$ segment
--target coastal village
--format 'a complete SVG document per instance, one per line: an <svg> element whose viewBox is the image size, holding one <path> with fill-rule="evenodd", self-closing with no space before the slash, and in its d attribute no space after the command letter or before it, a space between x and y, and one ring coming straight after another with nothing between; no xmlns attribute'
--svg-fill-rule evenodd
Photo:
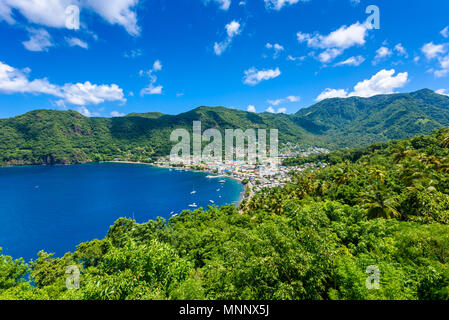
<svg viewBox="0 0 449 320"><path fill-rule="evenodd" d="M296 167L288 167L281 165L283 159L290 157L306 157L315 154L329 153L329 150L311 146L304 148L292 143L285 143L280 146L279 151L279 156L277 161L273 161L269 159L261 163L254 165L250 165L245 161L234 161L225 163L203 162L196 162L192 160L187 163L177 164L175 166L169 157L160 157L154 164L159 167L196 170L211 173L206 177L211 178L216 178L225 177L235 179L244 184L251 193L258 191L264 188L270 188L282 186L290 181L290 171L300 172L309 169L324 167L327 165L322 163L312 164L307 164Z"/></svg>

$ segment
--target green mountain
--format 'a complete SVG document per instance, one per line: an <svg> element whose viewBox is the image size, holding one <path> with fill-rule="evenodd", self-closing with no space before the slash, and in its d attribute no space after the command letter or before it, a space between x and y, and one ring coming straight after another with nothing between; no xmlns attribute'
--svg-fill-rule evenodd
<svg viewBox="0 0 449 320"><path fill-rule="evenodd" d="M300 110L294 117L297 124L312 133L325 138L326 144L334 148L343 147L355 147L383 141L413 137L419 134L426 134L438 128L449 126L449 97L437 94L430 90L424 89L419 91L407 94L401 94L381 95L369 98L352 97L344 99L340 98L328 99L308 108Z"/></svg>
<svg viewBox="0 0 449 320"><path fill-rule="evenodd" d="M230 128L248 129L253 128L279 129L280 142L293 142L303 145L323 146L331 149L362 146L377 142L410 137L420 134L429 133L438 128L449 126L449 97L437 94L430 90L425 89L413 93L403 94L382 95L369 98L328 99L291 115L266 113L258 114L220 107L202 107L177 115L165 115L157 112L145 113L134 113L118 118L88 118L74 111L35 110L10 119L0 119L0 165L23 164L57 164L80 163L91 161L111 160L118 157L144 161L157 156L169 154L172 146L169 139L171 131L181 127L192 131L192 121L201 121L203 128L216 128L222 130Z"/></svg>
<svg viewBox="0 0 449 320"><path fill-rule="evenodd" d="M109 229L105 238L79 244L73 253L68 252L59 258L42 251L30 263L0 254L0 300L308 300L449 300L449 129L443 129L428 135L393 141L352 151L344 150L329 156L333 164L324 168L293 173L291 183L284 186L258 191L239 208L232 206L201 208L193 211L185 210L166 221L160 218L140 224L131 219L120 218ZM80 271L80 286L78 290L67 290L67 266L77 266ZM369 276L375 273L380 274L377 280ZM313 156L309 161L315 163Z"/></svg>

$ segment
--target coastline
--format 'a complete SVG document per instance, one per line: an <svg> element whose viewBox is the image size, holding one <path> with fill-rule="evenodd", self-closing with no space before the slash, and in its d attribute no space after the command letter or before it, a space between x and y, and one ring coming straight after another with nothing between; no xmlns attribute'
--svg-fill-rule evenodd
<svg viewBox="0 0 449 320"><path fill-rule="evenodd" d="M217 178L221 178L219 177L230 179L235 181L243 186L243 191L239 195L238 199L233 203L238 209L243 201L248 198L246 196L248 186L243 183L242 179L232 176L218 175L209 171L205 170L191 169L193 168L185 167L165 166L152 163L143 162L110 160L112 161L100 161L96 162L92 161L88 161L84 163L70 164L55 164L54 166L66 166L82 164L104 163L121 164L126 164L143 165L152 166L156 168L165 169L180 169L190 171L192 172L205 173L216 176ZM53 166L48 164L41 163L43 164L26 164L8 165L4 165L0 166L0 168L22 167L27 166Z"/></svg>
<svg viewBox="0 0 449 320"><path fill-rule="evenodd" d="M220 177L230 179L235 181L243 186L243 190L239 195L238 199L233 204L238 208L239 208L242 202L246 199L246 195L248 187L248 186L242 183L242 180L236 177L220 175L217 175L209 171L205 170L199 170L186 167L182 167L182 170L185 170L193 172L202 173L208 173L208 174L216 176L218 178ZM154 167L164 169L180 169L179 167L169 166L163 166L152 163L139 162L127 161L102 161L97 163L105 163L128 164L133 164L153 166Z"/></svg>

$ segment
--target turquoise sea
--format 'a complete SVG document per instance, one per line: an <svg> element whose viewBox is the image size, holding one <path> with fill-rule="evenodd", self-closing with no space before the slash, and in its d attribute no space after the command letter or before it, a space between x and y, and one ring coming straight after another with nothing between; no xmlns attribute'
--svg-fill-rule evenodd
<svg viewBox="0 0 449 320"><path fill-rule="evenodd" d="M194 209L188 206L195 203L200 207L231 204L238 200L243 189L242 185L231 179L225 179L227 183L221 184L219 179L209 179L205 173L164 169L146 165L104 163L66 166L32 166L0 168L0 245L3 249L3 253L18 258L23 257L26 261L37 256L40 249L59 257L68 251L74 251L79 243L95 239L101 239L105 237L110 226L120 217L130 217L141 223L160 217L167 219L185 209Z"/></svg>

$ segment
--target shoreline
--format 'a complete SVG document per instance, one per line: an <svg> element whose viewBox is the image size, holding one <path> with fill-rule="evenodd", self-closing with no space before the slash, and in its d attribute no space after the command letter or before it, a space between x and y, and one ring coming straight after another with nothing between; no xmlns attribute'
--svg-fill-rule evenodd
<svg viewBox="0 0 449 320"><path fill-rule="evenodd" d="M248 186L243 184L243 180L236 177L222 175L218 175L209 171L205 170L201 170L184 167L179 167L158 165L153 163L142 162L126 161L116 161L112 160L110 161L88 161L83 163L69 164L47 164L43 163L39 164L26 164L8 165L4 165L0 166L0 168L27 167L25 166L68 166L72 165L95 164L107 163L118 164L124 164L143 165L152 166L156 168L165 169L183 170L200 173L208 173L209 175L213 175L218 178L220 177L230 179L235 181L243 186L243 191L239 195L238 199L233 203L238 209L246 197L246 193Z"/></svg>
<svg viewBox="0 0 449 320"><path fill-rule="evenodd" d="M208 173L208 174L216 176L218 178L220 177L230 179L235 181L243 186L243 190L239 195L237 201L233 202L234 205L238 208L239 208L243 201L247 198L246 195L248 187L247 185L244 185L241 179L234 177L227 176L221 175L217 175L209 171L206 171L194 169L186 167L181 167L183 168L171 166L163 166L152 163L139 162L127 161L103 161L101 162L96 162L99 163L104 163L127 164L133 164L153 166L153 167L163 169L172 169L176 170L177 169L200 173Z"/></svg>

